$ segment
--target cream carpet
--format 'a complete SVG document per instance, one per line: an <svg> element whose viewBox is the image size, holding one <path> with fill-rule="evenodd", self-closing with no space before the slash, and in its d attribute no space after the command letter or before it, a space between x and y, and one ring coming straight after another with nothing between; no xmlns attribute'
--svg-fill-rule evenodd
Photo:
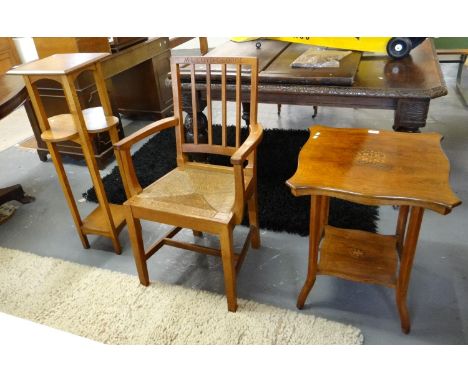
<svg viewBox="0 0 468 382"><path fill-rule="evenodd" d="M24 318L101 342L112 344L362 344L363 336L358 328L309 315L240 299L238 311L234 313L227 312L225 297L217 294L154 282L148 287L141 286L137 277L0 247L0 310L5 313Z"/></svg>

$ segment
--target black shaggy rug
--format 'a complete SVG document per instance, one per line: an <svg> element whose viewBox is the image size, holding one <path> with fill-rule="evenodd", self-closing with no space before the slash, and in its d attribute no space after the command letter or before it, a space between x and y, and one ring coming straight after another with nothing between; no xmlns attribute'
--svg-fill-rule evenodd
<svg viewBox="0 0 468 382"><path fill-rule="evenodd" d="M263 140L258 149L258 173L259 219L261 228L274 231L284 231L305 236L309 234L309 219L310 197L294 197L285 182L295 173L299 151L309 137L309 132L305 130L265 130ZM173 129L168 129L154 136L135 153L133 157L137 176L142 187L146 187L160 177L176 167L175 137ZM332 198L330 210L329 224L342 228L350 228L376 232L378 216L378 207L361 205ZM122 204L126 199L118 168L116 167L103 180L108 198L111 203ZM229 165L229 158L216 155L208 155L206 159L207 163ZM91 188L82 195L89 201L97 202L95 191ZM214 141L220 140L219 127L214 126ZM248 132L244 127L241 134L245 137ZM228 135L228 143L234 136ZM243 224L248 225L246 217ZM227 129L231 132L235 129Z"/></svg>

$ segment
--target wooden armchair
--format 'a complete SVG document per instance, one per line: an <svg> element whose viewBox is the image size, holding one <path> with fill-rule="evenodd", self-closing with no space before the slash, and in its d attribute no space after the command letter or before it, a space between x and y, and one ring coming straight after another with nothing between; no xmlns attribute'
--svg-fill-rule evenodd
<svg viewBox="0 0 468 382"><path fill-rule="evenodd" d="M125 203L126 217L135 260L141 284L149 286L147 260L165 244L184 249L221 257L223 266L225 287L229 311L235 312L237 308L236 279L250 243L254 249L260 246L257 205L256 149L262 138L263 129L257 122L257 87L258 63L256 58L188 57L171 57L171 72L175 116L152 123L114 145L122 164L121 172L128 199ZM175 127L177 154L177 168L143 189L137 180L130 153L131 146L138 141L160 131ZM196 79L206 81L206 96L208 112L207 135L199 135L196 115L193 116L193 142L188 142L183 121L181 79L181 64L185 73L190 69L192 102L197 103ZM220 75L221 81L222 107L222 133L221 144L214 144L212 118L211 75ZM236 105L235 145L228 145L226 116L227 112L227 67L235 79L236 87L235 97ZM153 221L176 226L148 249L144 249L140 219ZM172 239L183 228L192 229L195 236L200 236L203 231L220 236L220 249L179 241ZM241 223L247 203L250 229L241 252L236 255L233 248L233 230L235 225ZM215 154L229 156L232 166L222 166L196 162L189 159L189 153ZM249 98L251 106L250 123L250 134L241 145L241 108L242 96ZM241 69L251 67L250 85L241 83ZM192 110L197 110L196 105L192 105Z"/></svg>

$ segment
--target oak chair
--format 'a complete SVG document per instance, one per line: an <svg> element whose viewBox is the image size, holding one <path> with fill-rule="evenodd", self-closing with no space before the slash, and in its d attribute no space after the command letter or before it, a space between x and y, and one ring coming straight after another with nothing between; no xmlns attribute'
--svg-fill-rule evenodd
<svg viewBox="0 0 468 382"><path fill-rule="evenodd" d="M237 308L236 279L250 243L254 249L260 246L257 205L257 182L256 149L262 138L263 129L257 122L257 89L258 63L256 58L232 57L171 57L171 72L174 107L174 116L150 124L114 145L121 164L121 172L128 200L124 203L128 228L140 282L145 286L149 285L147 261L163 244L221 257L224 274L225 290L229 311L235 312ZM155 133L175 127L177 158L177 167L144 189L138 183L130 152L131 145ZM188 134L183 122L181 80L181 66L183 66L183 74L190 78L192 109L196 114L198 97L197 82L206 81L206 97L208 113L207 134L199 134L202 127L193 114L193 134ZM176 226L148 249L144 249L140 219L148 220ZM220 236L220 249L182 242L172 239L183 228L191 229L195 236L201 236L203 231ZM234 144L229 146L227 136L227 101L226 82L234 79L236 84L235 101L236 119ZM240 254L234 253L233 242L233 228L242 221L246 203L251 226ZM212 91L220 91L222 109L221 144L215 144L212 119ZM248 137L241 144L241 104L243 96L251 102L250 129ZM229 156L232 166L222 166L196 162L188 157L194 155L215 154ZM211 76L221 76L221 86L217 88L211 86ZM249 76L241 76L250 66L250 84L243 83Z"/></svg>

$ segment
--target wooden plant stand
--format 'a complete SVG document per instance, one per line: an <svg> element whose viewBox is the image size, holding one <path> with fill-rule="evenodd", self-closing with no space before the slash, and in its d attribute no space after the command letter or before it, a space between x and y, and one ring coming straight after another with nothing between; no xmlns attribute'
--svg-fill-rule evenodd
<svg viewBox="0 0 468 382"><path fill-rule="evenodd" d="M330 275L354 281L384 285L396 289L396 300L401 322L402 331L407 334L410 330L410 322L406 301L411 271L424 210L428 208L445 215L461 202L452 191L449 184L449 163L440 146L441 135L436 133L414 134L351 128L344 129L315 126L310 129L310 138L300 151L297 172L286 182L295 196L311 195L308 276L298 298L297 307L301 309L318 275ZM330 196L366 205L400 205L395 235L382 235L362 231L337 228L327 225Z"/></svg>
<svg viewBox="0 0 468 382"><path fill-rule="evenodd" d="M108 132L113 144L119 140L117 129L118 118L113 116L99 61L110 53L73 53L71 54L57 54L19 66L9 71L8 74L22 75L24 80L42 132L40 137L47 145L79 236L84 248L89 248L89 243L86 235L91 234L105 236L111 238L116 254L121 254L121 247L117 236L125 224L125 218L122 206L109 204L107 199L97 163L92 147L92 141L97 133ZM99 203L98 207L89 215L85 219L81 219L69 182L66 175L57 145L65 141L71 141L80 145L92 179ZM40 79L47 79L59 82L63 88L68 107L70 113L47 117L36 84ZM75 86L76 79L83 71L91 71L96 85L101 106L82 110Z"/></svg>

